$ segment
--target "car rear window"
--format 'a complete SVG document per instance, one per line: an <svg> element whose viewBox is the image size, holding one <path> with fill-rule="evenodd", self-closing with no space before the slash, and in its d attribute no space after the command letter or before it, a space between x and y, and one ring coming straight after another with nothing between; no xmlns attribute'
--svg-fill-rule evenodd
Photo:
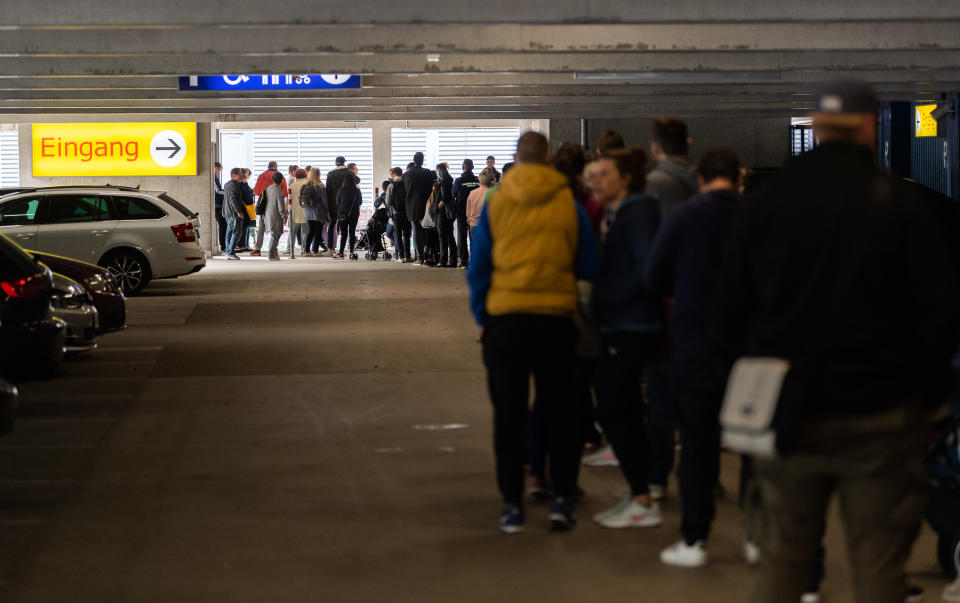
<svg viewBox="0 0 960 603"><path fill-rule="evenodd" d="M156 219L165 217L166 213L154 204L147 200L139 197L116 196L112 196L113 203L118 219L126 220Z"/></svg>
<svg viewBox="0 0 960 603"><path fill-rule="evenodd" d="M94 195L63 195L59 194L47 196L48 207L47 214L43 221L52 224L80 223L111 219L109 208L104 198Z"/></svg>
<svg viewBox="0 0 960 603"><path fill-rule="evenodd" d="M168 203L183 214L184 216L192 218L195 216L195 212L192 211L182 204L170 196L166 193L162 193L157 197Z"/></svg>
<svg viewBox="0 0 960 603"><path fill-rule="evenodd" d="M29 196L11 200L0 205L0 226L23 225L35 224L36 216L40 203L40 196Z"/></svg>

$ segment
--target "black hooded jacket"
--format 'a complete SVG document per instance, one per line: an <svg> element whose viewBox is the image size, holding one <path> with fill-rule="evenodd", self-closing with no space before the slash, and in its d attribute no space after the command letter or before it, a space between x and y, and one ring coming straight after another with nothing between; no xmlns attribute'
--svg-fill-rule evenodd
<svg viewBox="0 0 960 603"><path fill-rule="evenodd" d="M433 172L420 166L415 166L406 172L403 177L403 181L406 194L407 217L415 224L419 224L423 219L425 213L427 201L433 189L434 179Z"/></svg>

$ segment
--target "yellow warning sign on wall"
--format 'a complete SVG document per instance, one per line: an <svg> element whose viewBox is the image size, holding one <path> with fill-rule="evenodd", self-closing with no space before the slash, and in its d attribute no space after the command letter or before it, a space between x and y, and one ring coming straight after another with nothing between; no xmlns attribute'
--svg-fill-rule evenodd
<svg viewBox="0 0 960 603"><path fill-rule="evenodd" d="M934 137L938 136L938 128L936 120L931 116L931 112L938 106L935 104L930 104L926 105L918 105L915 110L915 137Z"/></svg>
<svg viewBox="0 0 960 603"><path fill-rule="evenodd" d="M145 122L141 123L118 123L32 124L32 139L33 175L37 177L179 175L197 175L197 130L195 122Z"/></svg>

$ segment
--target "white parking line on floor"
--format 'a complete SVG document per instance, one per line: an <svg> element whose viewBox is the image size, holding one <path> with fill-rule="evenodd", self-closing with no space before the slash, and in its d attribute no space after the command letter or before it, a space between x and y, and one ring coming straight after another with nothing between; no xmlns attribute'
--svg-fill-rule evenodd
<svg viewBox="0 0 960 603"><path fill-rule="evenodd" d="M86 450L95 449L99 446L94 445L78 444L74 445L68 444L53 444L51 445L0 445L0 451L5 450Z"/></svg>
<svg viewBox="0 0 960 603"><path fill-rule="evenodd" d="M71 423L113 423L119 421L119 418L22 418L18 418L16 422L18 425L23 424L48 424Z"/></svg>
<svg viewBox="0 0 960 603"><path fill-rule="evenodd" d="M0 487L21 486L58 486L67 487L76 484L78 480L72 479L0 479Z"/></svg>

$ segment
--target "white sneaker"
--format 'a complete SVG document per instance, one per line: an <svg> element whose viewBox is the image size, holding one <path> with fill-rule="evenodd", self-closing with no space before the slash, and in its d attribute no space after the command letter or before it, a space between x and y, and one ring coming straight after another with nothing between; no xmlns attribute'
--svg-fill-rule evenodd
<svg viewBox="0 0 960 603"><path fill-rule="evenodd" d="M619 466L619 462L616 457L611 446L606 446L600 450L584 457L582 461L584 465L596 467L615 467Z"/></svg>
<svg viewBox="0 0 960 603"><path fill-rule="evenodd" d="M619 513L624 509L627 508L632 500L632 496L628 489L623 495L617 494L622 497L617 504L610 508L594 514L593 519L595 521L599 521L605 517Z"/></svg>
<svg viewBox="0 0 960 603"><path fill-rule="evenodd" d="M653 484L649 484L648 487L649 493L651 497L654 501L658 501L662 500L666 498L666 487L662 485Z"/></svg>
<svg viewBox="0 0 960 603"><path fill-rule="evenodd" d="M959 576L955 582L945 588L942 595L943 601L951 603L960 603L960 578Z"/></svg>
<svg viewBox="0 0 960 603"><path fill-rule="evenodd" d="M756 544L746 539L743 546L743 557L748 565L756 565L760 560L760 549Z"/></svg>
<svg viewBox="0 0 960 603"><path fill-rule="evenodd" d="M597 514L593 520L603 527L614 529L634 527L655 527L662 524L662 518L659 506L655 502L652 506L647 507L635 501L632 497L629 497L616 506L604 512Z"/></svg>
<svg viewBox="0 0 960 603"><path fill-rule="evenodd" d="M705 542L701 540L696 542L692 545L688 545L682 540L661 551L660 558L664 564L690 568L704 567L707 563L708 557Z"/></svg>

